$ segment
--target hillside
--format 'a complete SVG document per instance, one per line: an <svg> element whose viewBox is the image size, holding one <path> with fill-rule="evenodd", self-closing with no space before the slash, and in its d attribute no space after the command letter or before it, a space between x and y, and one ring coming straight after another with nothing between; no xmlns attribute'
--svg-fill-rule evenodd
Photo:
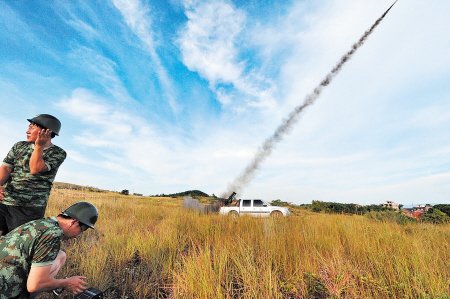
<svg viewBox="0 0 450 299"><path fill-rule="evenodd" d="M90 186L84 186L70 183L60 182L54 182L53 184L53 188L60 189L79 190L83 190L95 192L110 192L112 191L106 190L105 190Z"/></svg>
<svg viewBox="0 0 450 299"><path fill-rule="evenodd" d="M176 197L190 196L193 197L209 197L209 195L199 190L190 190L182 192L169 194L153 195L151 195L155 197L157 196Z"/></svg>

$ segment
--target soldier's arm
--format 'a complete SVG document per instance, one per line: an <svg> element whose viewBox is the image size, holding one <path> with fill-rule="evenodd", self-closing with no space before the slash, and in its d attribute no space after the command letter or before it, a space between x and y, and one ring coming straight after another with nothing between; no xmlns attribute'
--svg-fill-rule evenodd
<svg viewBox="0 0 450 299"><path fill-rule="evenodd" d="M67 278L61 279L56 279L51 276L51 265L46 266L39 266L31 267L27 281L27 289L29 293L44 291L48 291L52 290L56 288L62 288L74 294L77 294L82 292L86 289L87 285L86 281L86 277L80 276L75 276Z"/></svg>
<svg viewBox="0 0 450 299"><path fill-rule="evenodd" d="M37 138L35 142L35 146L29 161L30 174L34 175L49 170L43 158L43 154L44 146L50 142L51 138L51 131L47 129L46 130L42 129L39 133Z"/></svg>
<svg viewBox="0 0 450 299"><path fill-rule="evenodd" d="M35 147L29 161L30 174L35 175L37 174L48 170L47 166L43 158L43 148L39 146L35 146Z"/></svg>
<svg viewBox="0 0 450 299"><path fill-rule="evenodd" d="M12 171L12 169L9 165L5 164L2 164L0 167L0 201L3 200L4 196L4 190L3 186L8 180Z"/></svg>
<svg viewBox="0 0 450 299"><path fill-rule="evenodd" d="M12 168L7 164L2 164L0 167L0 186L4 185L8 180L12 171Z"/></svg>

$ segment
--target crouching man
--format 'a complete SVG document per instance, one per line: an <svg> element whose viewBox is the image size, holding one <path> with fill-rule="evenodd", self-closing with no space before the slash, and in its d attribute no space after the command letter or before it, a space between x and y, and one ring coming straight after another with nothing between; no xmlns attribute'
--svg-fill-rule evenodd
<svg viewBox="0 0 450 299"><path fill-rule="evenodd" d="M82 276L75 276L57 280L55 276L64 264L66 259L66 254L60 250L61 240L75 238L88 228L93 228L98 218L98 212L95 206L87 202L78 202L68 208L56 217L52 217L32 221L18 227L0 238L0 299L21 298L30 298L30 293L49 291L57 288L66 290L74 294L80 293L87 288L86 278Z"/></svg>

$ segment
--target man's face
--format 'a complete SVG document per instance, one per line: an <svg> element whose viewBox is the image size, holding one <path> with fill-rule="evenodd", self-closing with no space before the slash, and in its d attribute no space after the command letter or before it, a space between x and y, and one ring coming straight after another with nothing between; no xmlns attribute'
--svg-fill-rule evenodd
<svg viewBox="0 0 450 299"><path fill-rule="evenodd" d="M37 125L33 123L30 123L26 132L27 137L27 141L30 142L35 142L38 136L39 131L42 129Z"/></svg>
<svg viewBox="0 0 450 299"><path fill-rule="evenodd" d="M82 223L77 220L73 219L71 222L71 224L67 229L65 232L65 235L67 239L75 238L79 236L89 227Z"/></svg>

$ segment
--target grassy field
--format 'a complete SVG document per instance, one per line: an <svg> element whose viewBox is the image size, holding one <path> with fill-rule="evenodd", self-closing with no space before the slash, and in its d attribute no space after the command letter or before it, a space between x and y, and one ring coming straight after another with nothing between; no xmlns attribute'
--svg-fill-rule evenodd
<svg viewBox="0 0 450 299"><path fill-rule="evenodd" d="M115 193L75 190L53 189L46 215L55 215L74 202L84 200L94 203L99 209L100 215L95 231L90 230L81 237L62 246L69 256L66 266L59 276L87 275L90 286L106 291L107 298L450 298L450 225L409 224L403 225L375 221L362 216L319 214L298 210L291 217L258 219L247 217L233 218L212 214L204 215L182 208L182 199L126 196Z"/></svg>

